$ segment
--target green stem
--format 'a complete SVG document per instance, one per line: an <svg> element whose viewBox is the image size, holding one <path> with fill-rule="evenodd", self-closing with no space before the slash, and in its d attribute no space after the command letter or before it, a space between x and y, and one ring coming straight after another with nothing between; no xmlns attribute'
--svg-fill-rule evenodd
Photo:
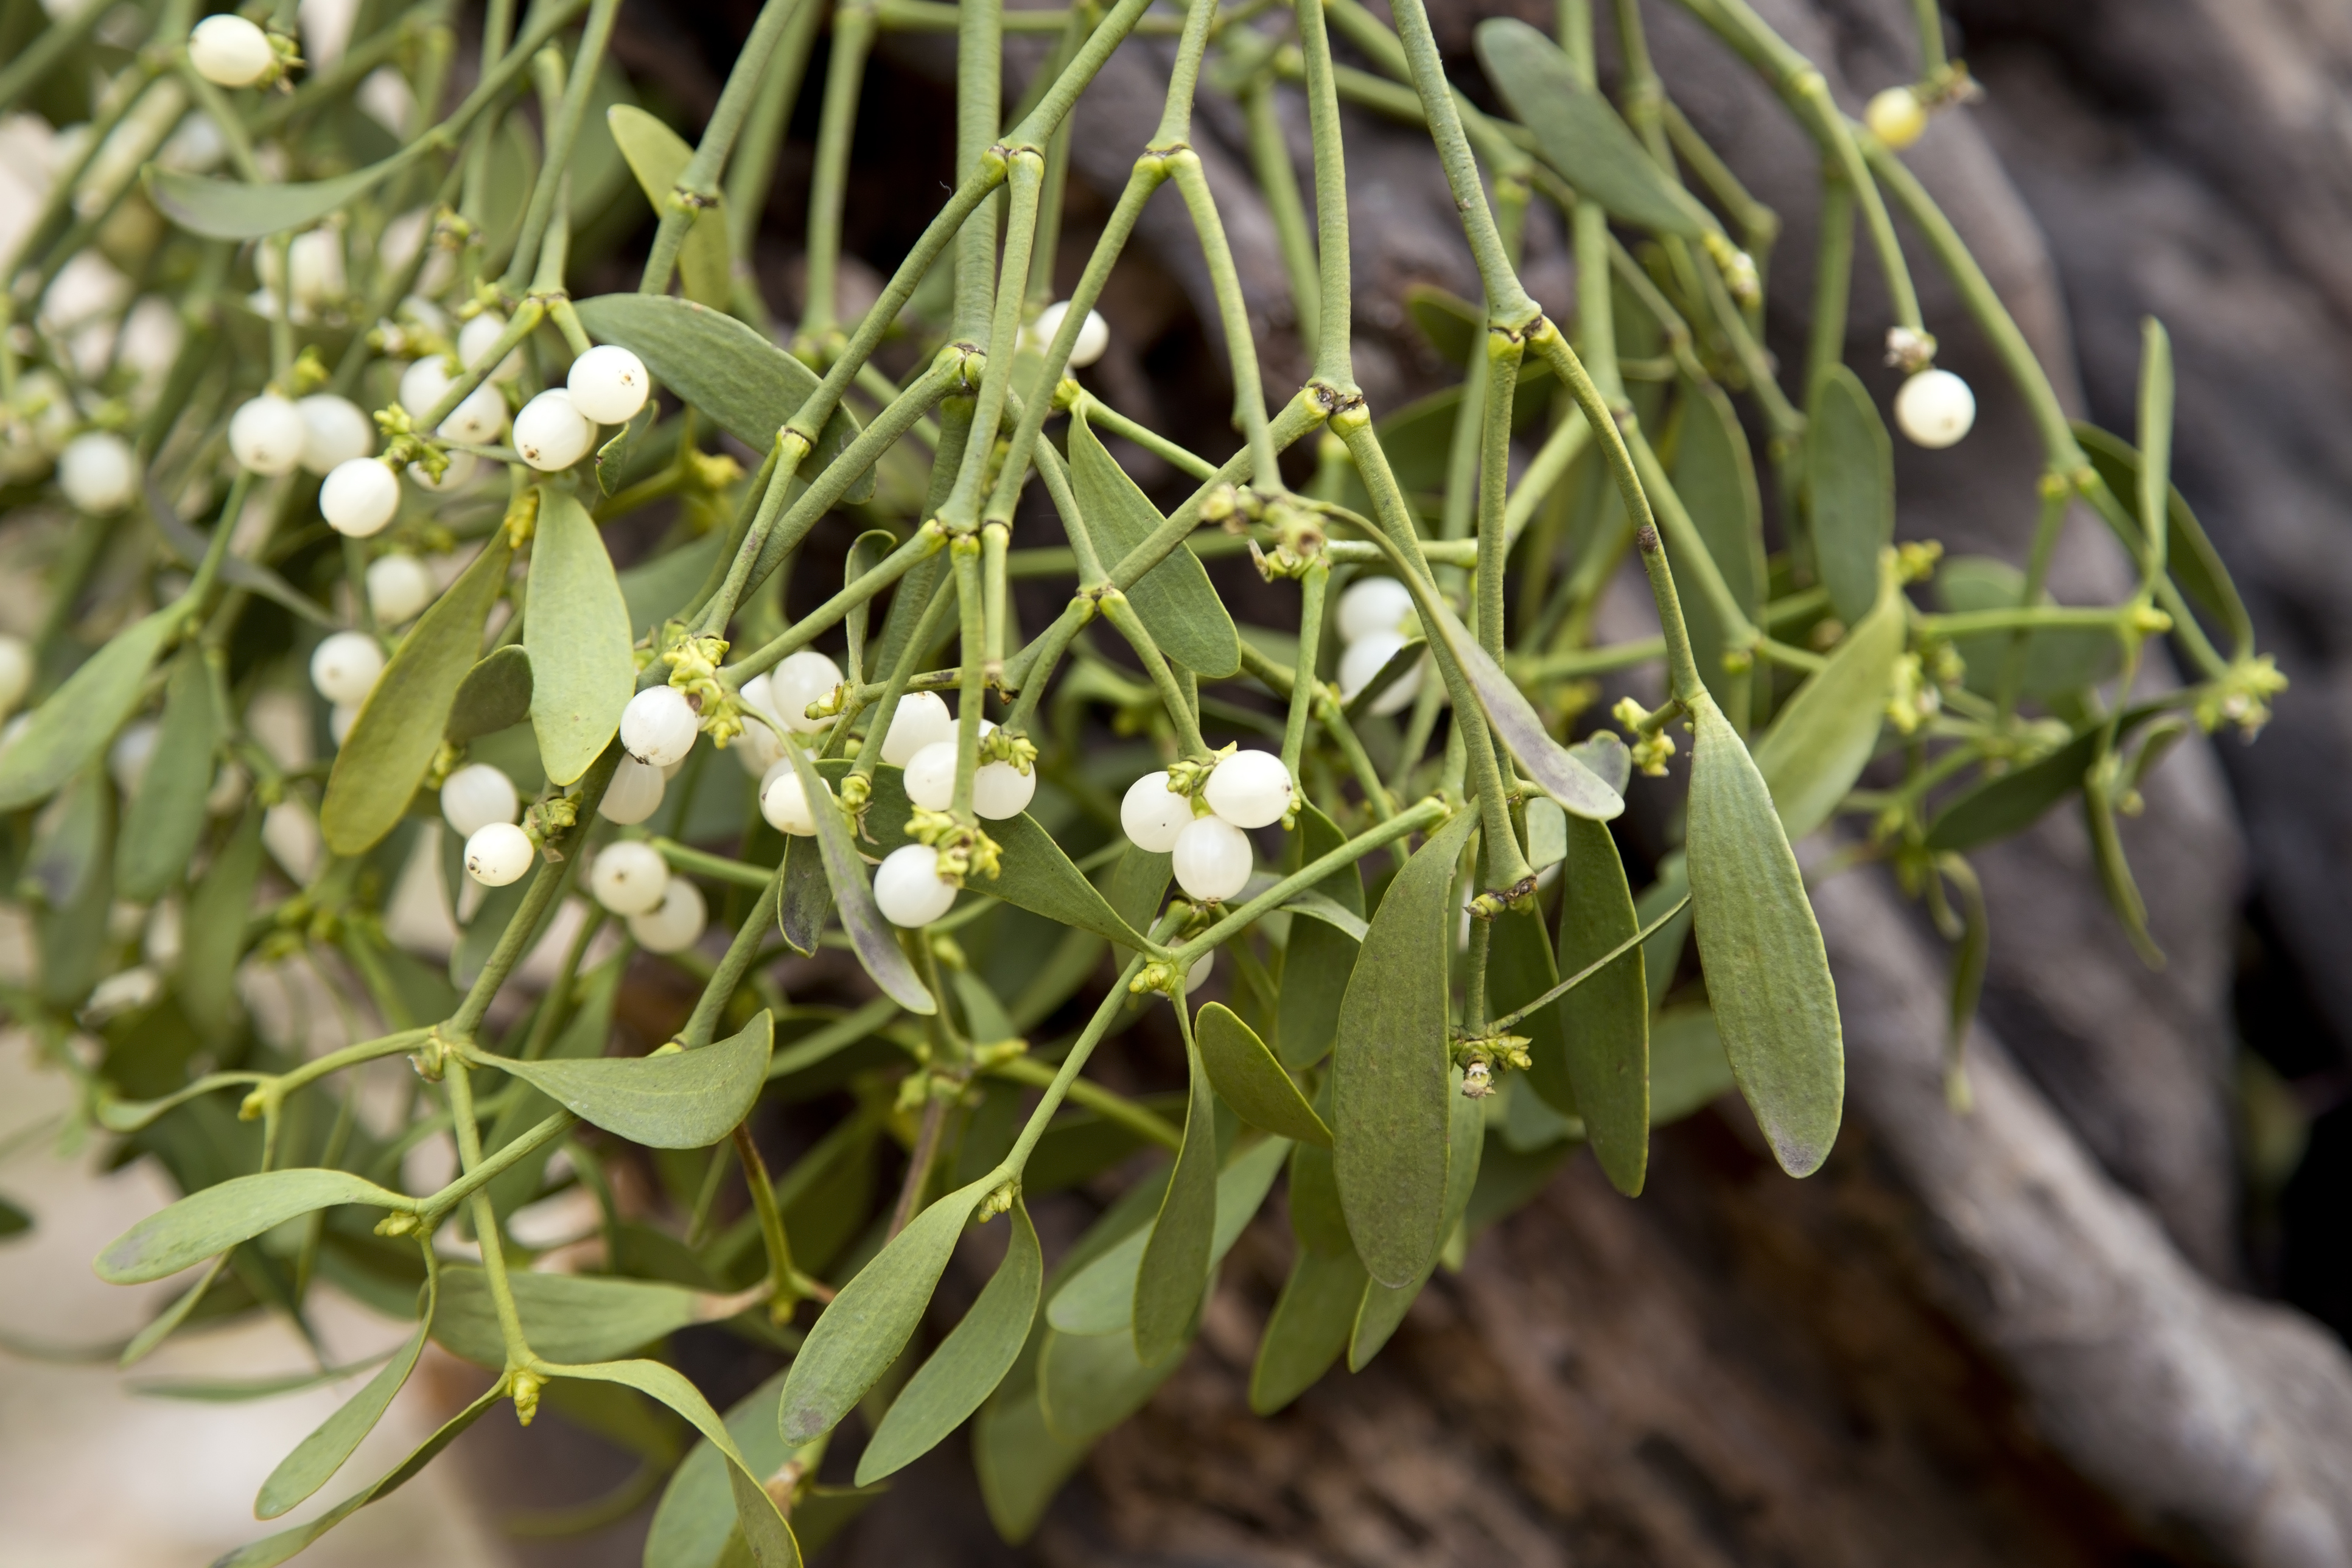
<svg viewBox="0 0 2352 1568"><path fill-rule="evenodd" d="M719 179L732 145L761 94L762 78L780 41L801 6L815 5L815 0L766 0L731 68L701 139L665 204L639 292L665 293L688 230L700 211L715 203L719 195ZM583 58L593 60L583 37ZM588 33L594 35L597 24L593 13Z"/></svg>
<svg viewBox="0 0 2352 1568"><path fill-rule="evenodd" d="M830 59L813 168L807 232L805 309L795 342L798 353L812 353L837 329L837 273L849 157L866 61L877 27L872 0L844 0L835 13Z"/></svg>

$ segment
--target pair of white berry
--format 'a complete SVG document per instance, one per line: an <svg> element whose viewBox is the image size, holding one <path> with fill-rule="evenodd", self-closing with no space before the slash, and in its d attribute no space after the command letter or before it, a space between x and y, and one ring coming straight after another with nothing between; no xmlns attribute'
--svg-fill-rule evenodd
<svg viewBox="0 0 2352 1568"><path fill-rule="evenodd" d="M595 442L598 426L625 425L643 408L650 393L650 377L636 353L619 345L606 344L592 348L573 362L564 387L549 389L531 398L514 416L513 442L517 453L533 468L550 473L569 468L584 457ZM478 316L469 328L488 318Z"/></svg>
<svg viewBox="0 0 2352 1568"><path fill-rule="evenodd" d="M1220 901L1237 895L1247 882L1255 860L1245 830L1269 826L1282 818L1291 805L1294 785L1278 755L1259 750L1244 750L1224 758L1212 771L1200 794L1209 812L1197 816L1191 796L1174 790L1168 772L1150 772L1131 784L1121 803L1121 825L1131 841L1146 851L1171 853L1174 877L1188 897L1202 901Z"/></svg>
<svg viewBox="0 0 2352 1568"><path fill-rule="evenodd" d="M278 477L300 468L323 476L345 462L367 457L373 450L375 432L369 416L350 400L332 394L316 394L295 400L269 391L243 404L232 417L227 437L232 454L243 468L263 477Z"/></svg>
<svg viewBox="0 0 2352 1568"><path fill-rule="evenodd" d="M743 734L733 743L736 754L747 772L765 778L783 756L777 729L801 734L819 733L834 721L809 718L806 709L829 696L843 681L841 669L828 656L804 648L788 656L777 668L744 682L738 694L745 707L771 720L775 729L753 720L747 722Z"/></svg>
<svg viewBox="0 0 2352 1568"><path fill-rule="evenodd" d="M635 840L613 843L599 851L588 870L591 893L604 908L625 918L631 934L640 946L660 954L683 951L699 939L708 922L707 904L698 888L688 879L674 875L654 847Z"/></svg>
<svg viewBox="0 0 2352 1568"><path fill-rule="evenodd" d="M507 886L523 876L537 858L536 848L526 831L515 823L521 807L518 790L504 771L487 763L471 763L453 771L441 785L440 799L444 821L466 838L465 863L468 875L487 887Z"/></svg>
<svg viewBox="0 0 2352 1568"><path fill-rule="evenodd" d="M1408 632L1418 627L1417 615L1411 593L1402 583L1391 577L1371 576L1358 578L1339 596L1336 616L1343 649L1338 670L1343 700L1353 700L1408 643ZM1370 711L1386 716L1402 710L1418 695L1423 668L1418 664L1372 699Z"/></svg>

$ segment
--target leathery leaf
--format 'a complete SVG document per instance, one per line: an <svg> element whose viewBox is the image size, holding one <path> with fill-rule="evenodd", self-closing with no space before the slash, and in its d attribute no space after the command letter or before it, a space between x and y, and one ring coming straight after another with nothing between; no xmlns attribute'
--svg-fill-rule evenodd
<svg viewBox="0 0 2352 1568"><path fill-rule="evenodd" d="M542 485L528 582L523 645L529 655L530 713L550 781L566 786L581 777L612 740L637 680L629 614L606 548L590 514L570 492Z"/></svg>
<svg viewBox="0 0 2352 1568"><path fill-rule="evenodd" d="M636 1058L601 1057L530 1061L487 1058L488 1063L528 1082L587 1121L646 1147L685 1149L706 1147L728 1136L750 1111L765 1081L772 1036L772 1016L763 1010L732 1037L692 1051L671 1050Z"/></svg>

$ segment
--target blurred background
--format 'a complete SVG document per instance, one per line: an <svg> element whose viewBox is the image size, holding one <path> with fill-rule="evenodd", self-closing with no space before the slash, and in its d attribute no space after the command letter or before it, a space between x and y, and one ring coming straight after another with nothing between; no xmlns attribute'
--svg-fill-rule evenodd
<svg viewBox="0 0 2352 1568"><path fill-rule="evenodd" d="M2064 811L1976 860L1993 911L1990 970L1974 1051L1978 1110L1955 1119L1937 1085L1941 951L1875 871L1827 881L1817 895L1846 1015L1851 1080L1845 1136L1820 1177L1780 1177L1735 1099L1661 1133L1645 1196L1629 1205L1580 1159L1427 1291L1381 1360L1261 1423L1244 1398L1251 1350L1288 1255L1272 1215L1236 1248L1192 1359L1140 1416L1103 1441L1024 1547L996 1541L957 1441L909 1471L819 1560L842 1564L2261 1563L2299 1568L2352 1561L2352 9L2229 0L1955 0L1947 41L1985 89L1905 156L1966 237L2079 416L2129 430L2142 316L2164 319L2179 364L2175 479L2221 549L2292 686L2257 743L2191 738L2150 779L2125 837L2167 963L2144 965L2104 905L2078 818ZM0 1568L197 1563L257 1533L244 1500L349 1384L247 1405L202 1399L205 1378L311 1364L289 1331L253 1325L183 1336L126 1382L102 1358L155 1308L89 1275L96 1247L169 1196L159 1178L40 1137L68 1091L0 1048L0 1193L40 1219L1 1247L0 1373ZM647 1510L562 1542L517 1535L518 1516L591 1503L629 1476L634 1459L552 1414L524 1434L500 1415L304 1561L588 1565L636 1563ZM1478 291L1426 134L1347 109L1360 381L1377 412L1459 375L1403 308L1409 289ZM1112 405L1199 451L1229 450L1226 379L1202 263L1173 196L1160 196L1103 300L1114 345L1096 372ZM1771 346L1801 363L1818 187L1814 153L1777 101L1677 5L1640 7L1671 98L1785 225L1769 275ZM850 185L845 315L857 311L911 243L950 172L951 35L887 31L868 71ZM1898 451L1899 536L2021 560L2039 451L1988 350L1907 232L1929 323L1982 401L1976 434L1951 452ZM643 103L694 135L754 14L751 0L630 1L613 47ZM1128 44L1080 103L1061 266L1072 279L1160 111L1168 40ZM1271 218L1249 181L1241 110L1206 89L1194 124L1275 386L1305 375ZM1905 0L1758 0L1757 10L1821 67L1847 110L1916 73L1915 8ZM768 204L759 284L781 322L793 320L818 92L804 86ZM652 216L632 192L583 244L575 293L634 288ZM405 1451L480 1375L431 1358L352 1473ZM1494 14L1554 25L1542 1L1429 0L1456 82L1486 105L1470 32ZM2114 597L2125 563L2086 516L2069 531L2052 584L2061 600ZM1565 325L1575 292L1561 226L1538 204L1528 229L1528 285ZM679 1354L723 1405L774 1367L710 1328ZM1847 358L1883 395L1884 290L1863 247ZM331 1360L362 1362L398 1335L357 1307L323 1319ZM286 1032L320 1026L295 976L254 973L247 994ZM328 59L350 5L304 0L307 55ZM933 1310L943 1331L986 1275L956 1269ZM1303 103L1286 88L1280 110L1302 178L1308 170ZM1038 1224L1074 1231L1105 1194L1078 1193ZM1215 571L1245 615L1256 579L1231 561ZM1661 852L1665 825L1636 808L1634 846ZM1176 476L1119 447L1147 489ZM1007 46L1017 79L1044 46ZM824 79L822 32L803 81Z"/></svg>

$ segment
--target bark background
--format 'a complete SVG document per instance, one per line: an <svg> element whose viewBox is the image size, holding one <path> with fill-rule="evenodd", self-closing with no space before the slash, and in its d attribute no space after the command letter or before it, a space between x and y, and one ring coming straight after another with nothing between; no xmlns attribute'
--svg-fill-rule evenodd
<svg viewBox="0 0 2352 1568"><path fill-rule="evenodd" d="M2292 686L2259 743L2184 743L2152 778L2125 837L2168 964L2144 968L2098 896L2080 822L2066 811L1976 860L1993 910L1992 966L1973 1053L1976 1113L1954 1119L1937 1087L1941 946L1874 872L1832 880L1817 895L1844 1008L1851 1079L1845 1133L1823 1173L1800 1184L1776 1173L1735 1100L1662 1135L1643 1199L1619 1200L1582 1159L1430 1289L1384 1355L1263 1423L1245 1411L1247 1363L1287 1259L1287 1231L1270 1216L1237 1249L1192 1360L1139 1418L1106 1439L1026 1547L1004 1548L988 1528L959 1441L925 1461L821 1560L840 1564L2248 1563L2298 1568L2352 1562L2352 452L2339 434L2352 398L2352 14L2290 0L1955 0L1950 41L1988 89L1980 103L1940 117L1907 159L1957 222L2077 413L2128 431L2142 314L2167 321L2180 370L2175 476L2227 558ZM1477 288L1424 134L1348 112L1360 379L1377 411L1435 384L1442 369L1399 306L1407 283ZM1202 449L1225 449L1223 363L1199 253L1172 195L1160 197L1105 300L1115 346L1097 374L1114 405ZM1900 534L2021 561L2040 457L2023 412L1916 240L1907 246L1930 325L1981 400L1976 433L1945 454L1897 446ZM1676 6L1643 7L1667 91L1787 226L1771 270L1771 343L1788 363L1801 358L1816 195L1814 153L1774 100ZM887 269L930 209L887 196L945 178L950 39L891 37L869 76L849 212L852 249ZM1123 48L1080 105L1064 268L1071 278L1160 111L1166 49L1159 40ZM1304 374L1270 221L1246 182L1239 112L1204 89L1194 129L1255 315L1271 389ZM1821 65L1847 108L1916 72L1906 0L1759 0L1767 19ZM751 11L637 5L624 12L622 59L689 125L707 110ZM626 1468L582 1437L486 1422L459 1447L491 1493L541 1503L589 1495ZM791 310L823 40L769 207L768 295ZM2115 597L2126 566L2095 521L2075 518L2052 584L2062 601ZM1551 25L1541 0L1431 0L1456 79L1481 95L1470 30L1494 13ZM1862 246L1847 358L1883 395L1884 290ZM1539 205L1528 238L1529 288L1564 322L1574 300L1563 236ZM589 1542L525 1550L526 1561L633 1563L643 1518ZM762 1374L712 1347L709 1379L723 1399ZM978 1287L950 1275L942 1329ZM1307 178L1303 106L1284 106Z"/></svg>

